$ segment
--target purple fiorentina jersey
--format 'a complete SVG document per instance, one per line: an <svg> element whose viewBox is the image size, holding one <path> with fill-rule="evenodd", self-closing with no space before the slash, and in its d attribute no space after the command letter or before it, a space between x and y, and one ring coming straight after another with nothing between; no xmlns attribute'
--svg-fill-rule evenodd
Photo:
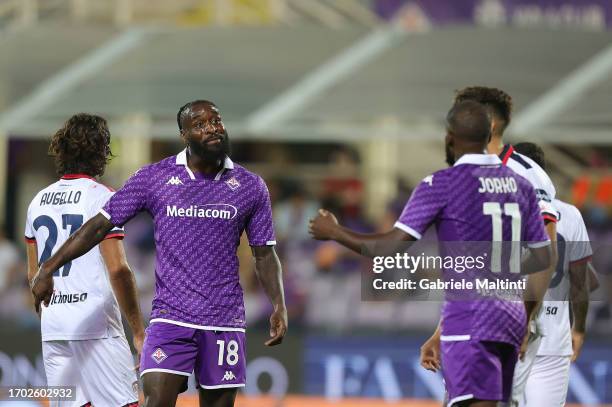
<svg viewBox="0 0 612 407"><path fill-rule="evenodd" d="M549 244L535 191L528 181L505 166L497 156L484 154L468 154L461 157L453 167L439 171L427 177L417 186L395 226L418 239L430 225L435 224L439 240L446 242L489 242L495 240L526 242L531 248ZM521 301L483 300L446 300L442 312L442 335L447 337L497 341L519 345L525 331L525 318L524 307ZM494 223L502 239L493 239ZM453 270L445 270L445 278L450 274L458 275Z"/></svg>
<svg viewBox="0 0 612 407"><path fill-rule="evenodd" d="M266 185L262 178L226 158L223 169L217 174L208 176L192 172L187 165L186 151L177 155L141 168L126 183L107 203L101 212L115 225L122 225L141 211L146 211L153 217L156 248L156 293L153 301L152 320L166 320L212 329L216 328L245 329L245 315L242 290L239 281L237 250L242 232L246 230L250 246L275 245L270 198Z"/></svg>

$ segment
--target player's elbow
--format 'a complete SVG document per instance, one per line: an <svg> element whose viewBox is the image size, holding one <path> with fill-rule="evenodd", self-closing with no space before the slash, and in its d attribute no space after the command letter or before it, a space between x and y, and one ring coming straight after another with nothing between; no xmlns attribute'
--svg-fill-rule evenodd
<svg viewBox="0 0 612 407"><path fill-rule="evenodd" d="M108 273L111 280L122 280L126 278L131 278L132 273L129 265L125 262L120 262L107 268Z"/></svg>
<svg viewBox="0 0 612 407"><path fill-rule="evenodd" d="M556 242L551 242L551 244L543 248L542 252L541 265L543 270L552 271L556 268L557 259Z"/></svg>

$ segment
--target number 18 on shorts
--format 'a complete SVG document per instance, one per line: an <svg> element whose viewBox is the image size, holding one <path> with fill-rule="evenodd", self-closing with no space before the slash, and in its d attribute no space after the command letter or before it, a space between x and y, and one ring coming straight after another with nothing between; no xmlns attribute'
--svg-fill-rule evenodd
<svg viewBox="0 0 612 407"><path fill-rule="evenodd" d="M188 376L194 371L197 382L203 389L210 389L240 387L245 386L246 370L245 335L244 331L214 331L181 326L162 322L154 322L147 328L146 337L141 359L141 375L153 372L162 372Z"/></svg>

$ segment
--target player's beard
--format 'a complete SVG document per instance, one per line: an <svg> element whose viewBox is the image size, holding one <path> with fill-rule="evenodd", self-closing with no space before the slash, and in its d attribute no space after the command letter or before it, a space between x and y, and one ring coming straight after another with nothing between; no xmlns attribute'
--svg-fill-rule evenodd
<svg viewBox="0 0 612 407"><path fill-rule="evenodd" d="M221 142L217 145L213 145L209 146L204 143L198 142L192 139L188 143L189 151L193 154L197 155L205 161L210 161L208 162L217 161L223 159L227 156L231 156L231 148L228 135L225 132L222 136Z"/></svg>
<svg viewBox="0 0 612 407"><path fill-rule="evenodd" d="M451 145L450 144L446 144L445 147L446 158L446 162L449 166L453 166L455 163L455 157L453 149Z"/></svg>

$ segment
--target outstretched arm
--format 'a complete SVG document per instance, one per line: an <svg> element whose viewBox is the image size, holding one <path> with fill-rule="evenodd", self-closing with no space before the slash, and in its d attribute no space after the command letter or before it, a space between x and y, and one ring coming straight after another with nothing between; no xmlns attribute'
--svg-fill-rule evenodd
<svg viewBox="0 0 612 407"><path fill-rule="evenodd" d="M38 311L42 301L47 306L53 292L53 280L52 276L53 272L67 263L81 256L86 253L103 240L106 235L114 226L107 218L99 214L89 220L73 234L68 239L49 259L41 264L39 270L30 282L35 301L36 310Z"/></svg>
<svg viewBox="0 0 612 407"><path fill-rule="evenodd" d="M288 325L288 321L284 295L281 264L275 251L274 246L253 246L252 251L255 261L255 266L256 274L266 294L273 306L274 310L270 318L270 339L264 343L267 346L273 346L281 343L287 331Z"/></svg>
<svg viewBox="0 0 612 407"><path fill-rule="evenodd" d="M317 217L311 220L309 224L309 232L315 240L333 240L346 247L360 254L364 254L364 248L377 242L385 241L390 242L415 241L415 238L402 230L395 228L387 232L379 233L358 233L340 225L334 215L326 210L320 209Z"/></svg>

